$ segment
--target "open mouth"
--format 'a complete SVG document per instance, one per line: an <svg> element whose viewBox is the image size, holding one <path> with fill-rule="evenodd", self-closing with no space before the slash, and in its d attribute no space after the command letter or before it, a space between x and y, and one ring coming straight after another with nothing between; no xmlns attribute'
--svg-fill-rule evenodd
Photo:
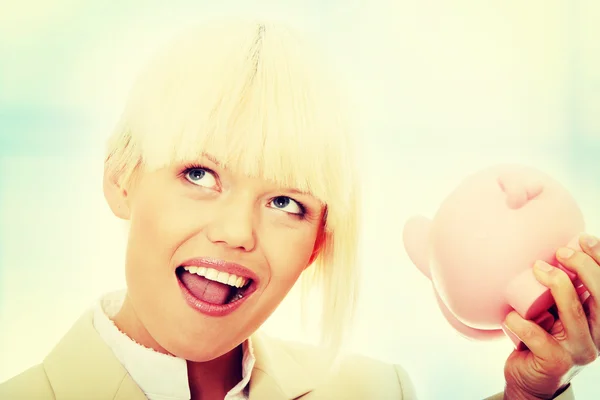
<svg viewBox="0 0 600 400"><path fill-rule="evenodd" d="M217 307L222 306L233 305L242 301L254 290L255 285L253 280L249 278L216 270L208 267L186 266L181 266L176 269L176 274L181 285L196 299L201 302Z"/></svg>

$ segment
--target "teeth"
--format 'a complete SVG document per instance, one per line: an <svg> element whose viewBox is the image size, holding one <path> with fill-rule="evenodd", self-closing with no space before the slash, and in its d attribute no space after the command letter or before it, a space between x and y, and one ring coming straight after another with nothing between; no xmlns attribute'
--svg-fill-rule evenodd
<svg viewBox="0 0 600 400"><path fill-rule="evenodd" d="M195 274L205 277L207 279L225 284L239 288L243 287L248 283L248 279L246 278L220 271L218 271L212 268L191 266L184 266L184 269L189 272Z"/></svg>
<svg viewBox="0 0 600 400"><path fill-rule="evenodd" d="M219 272L216 270L209 268L206 273L205 277L208 279L215 281L217 281L217 279Z"/></svg>
<svg viewBox="0 0 600 400"><path fill-rule="evenodd" d="M229 275L229 280L228 278L227 284L231 286L236 286L236 283L237 279L235 275Z"/></svg>
<svg viewBox="0 0 600 400"><path fill-rule="evenodd" d="M226 284L228 283L229 275L228 273L223 272L219 272L217 276L216 280L221 283Z"/></svg>

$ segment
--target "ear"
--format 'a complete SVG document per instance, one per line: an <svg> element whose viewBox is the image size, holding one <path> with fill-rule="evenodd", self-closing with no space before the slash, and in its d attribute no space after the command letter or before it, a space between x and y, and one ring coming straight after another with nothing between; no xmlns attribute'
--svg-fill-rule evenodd
<svg viewBox="0 0 600 400"><path fill-rule="evenodd" d="M103 182L103 190L105 198L114 215L123 220L128 220L130 216L130 212L128 198L128 194L126 190L122 188L115 176L113 174L109 174L105 168Z"/></svg>
<svg viewBox="0 0 600 400"><path fill-rule="evenodd" d="M415 266L426 276L431 280L431 277L429 263L430 259L429 254L429 244L432 221L429 219L422 216L417 216L409 219L404 226L403 235L403 239L404 247L409 257Z"/></svg>

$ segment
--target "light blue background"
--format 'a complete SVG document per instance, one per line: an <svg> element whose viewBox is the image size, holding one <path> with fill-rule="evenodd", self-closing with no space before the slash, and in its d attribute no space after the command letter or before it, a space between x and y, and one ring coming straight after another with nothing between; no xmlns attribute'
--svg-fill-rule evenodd
<svg viewBox="0 0 600 400"><path fill-rule="evenodd" d="M348 81L360 107L359 127L364 134L364 177L367 188L365 226L363 296L352 348L369 355L403 364L412 375L422 399L478 399L503 389L503 364L510 351L509 342L473 343L460 338L443 320L425 279L411 266L401 246L401 225L412 213L432 214L445 194L467 173L494 162L520 161L542 168L562 181L579 199L592 233L600 234L599 190L600 118L600 4L594 0L550 0L486 2L476 1L318 1L286 2L198 1L130 1L113 2L62 0L0 2L0 382L42 359L83 310L106 291L124 286L122 266L125 229L110 213L103 200L101 188L103 145L121 110L131 81L150 51L183 26L225 11L274 13L310 29L322 39ZM265 326L275 335L309 340L299 335L295 292ZM578 400L597 400L600 365L596 363L574 379Z"/></svg>

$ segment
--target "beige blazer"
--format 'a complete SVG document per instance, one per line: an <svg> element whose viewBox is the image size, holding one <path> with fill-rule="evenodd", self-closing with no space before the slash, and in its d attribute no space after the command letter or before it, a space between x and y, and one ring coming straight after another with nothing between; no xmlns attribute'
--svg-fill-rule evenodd
<svg viewBox="0 0 600 400"><path fill-rule="evenodd" d="M257 334L252 337L256 361L250 384L250 400L288 400L295 399L310 400L341 399L372 400L377 399L416 400L416 393L409 377L400 366L388 364L361 356L346 357L334 374L327 370L327 359L317 348L302 344L289 343L271 338L263 334ZM0 400L145 400L146 397L95 330L92 321L92 313L88 312L82 316L45 359L41 363L0 385ZM571 388L556 399L562 400L574 399ZM500 392L487 400L501 400L503 396Z"/></svg>

